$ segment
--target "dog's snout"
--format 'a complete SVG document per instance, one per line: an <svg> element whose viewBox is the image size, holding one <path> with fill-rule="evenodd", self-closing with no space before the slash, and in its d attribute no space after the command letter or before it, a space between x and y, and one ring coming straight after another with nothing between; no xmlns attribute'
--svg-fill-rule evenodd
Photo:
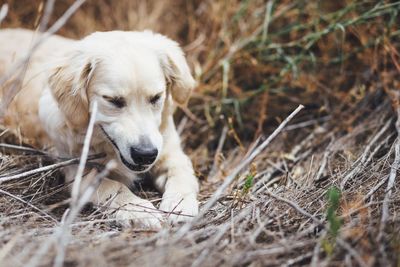
<svg viewBox="0 0 400 267"><path fill-rule="evenodd" d="M139 147L131 147L130 150L131 156L135 164L142 165L147 165L151 164L156 160L158 153L158 152L157 148Z"/></svg>

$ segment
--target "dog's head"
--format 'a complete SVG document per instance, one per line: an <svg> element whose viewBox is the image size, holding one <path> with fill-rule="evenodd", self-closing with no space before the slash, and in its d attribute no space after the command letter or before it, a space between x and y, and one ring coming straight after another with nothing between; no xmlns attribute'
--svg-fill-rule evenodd
<svg viewBox="0 0 400 267"><path fill-rule="evenodd" d="M77 130L86 129L91 110L91 103L98 102L98 110L95 123L105 139L112 144L122 163L133 172L140 172L148 170L158 158L163 146L163 138L162 129L172 111L172 102L179 104L186 103L195 84L183 53L178 44L164 36L150 32L101 32L95 33L76 43L74 47L55 69L49 80L49 86L70 128Z"/></svg>

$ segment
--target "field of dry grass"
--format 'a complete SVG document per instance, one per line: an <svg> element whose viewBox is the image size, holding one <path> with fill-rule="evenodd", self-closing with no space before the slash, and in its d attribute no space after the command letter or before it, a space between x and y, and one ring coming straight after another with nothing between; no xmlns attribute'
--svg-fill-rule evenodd
<svg viewBox="0 0 400 267"><path fill-rule="evenodd" d="M68 226L60 222L69 206L68 185L62 184L62 174L56 166L28 175L20 174L60 162L46 152L29 149L5 129L1 134L0 185L0 266L288 266L400 266L400 179L397 174L400 163L400 58L399 1L345 0L341 1L193 0L136 1L87 0L57 33L76 39L96 30L130 30L153 29L177 40L182 44L199 85L188 106L177 111L176 120L185 151L190 155L201 183L200 198L202 213L193 223L164 229L158 232L135 229L119 229L99 213L95 207L86 207ZM45 5L44 1L0 0L0 5L8 2L8 12L0 27L25 27L34 29L39 26ZM277 127L301 104L305 106L278 134L265 149L260 149ZM73 0L58 0L49 21L49 27L72 5ZM160 195L149 187L138 189L138 194L159 202ZM20 176L7 182L1 181L16 175Z"/></svg>

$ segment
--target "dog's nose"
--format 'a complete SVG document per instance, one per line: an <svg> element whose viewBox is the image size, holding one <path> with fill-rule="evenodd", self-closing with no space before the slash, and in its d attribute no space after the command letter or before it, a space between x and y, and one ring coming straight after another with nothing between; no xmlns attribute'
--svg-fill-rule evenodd
<svg viewBox="0 0 400 267"><path fill-rule="evenodd" d="M130 150L131 156L135 164L142 165L148 165L153 163L156 159L158 154L158 150L155 148L147 148L135 147L131 147Z"/></svg>

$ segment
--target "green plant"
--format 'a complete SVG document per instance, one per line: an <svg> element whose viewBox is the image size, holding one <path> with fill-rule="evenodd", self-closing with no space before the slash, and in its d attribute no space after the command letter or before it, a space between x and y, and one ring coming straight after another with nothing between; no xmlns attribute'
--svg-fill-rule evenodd
<svg viewBox="0 0 400 267"><path fill-rule="evenodd" d="M337 212L339 208L340 204L341 192L337 187L331 186L327 192L327 196L328 208L326 212L326 217L329 225L328 232L328 236L322 240L322 246L325 252L330 256L332 255L335 247L337 237L340 229L343 223L342 219L337 216Z"/></svg>
<svg viewBox="0 0 400 267"><path fill-rule="evenodd" d="M342 219L337 216L337 211L339 207L341 194L340 190L337 187L333 186L328 189L327 195L328 201L328 207L326 216L329 223L329 234L334 238L336 238L342 224Z"/></svg>
<svg viewBox="0 0 400 267"><path fill-rule="evenodd" d="M243 195L246 195L249 191L253 185L254 181L254 175L251 173L249 173L246 177L245 182L243 186L243 190L242 191Z"/></svg>

